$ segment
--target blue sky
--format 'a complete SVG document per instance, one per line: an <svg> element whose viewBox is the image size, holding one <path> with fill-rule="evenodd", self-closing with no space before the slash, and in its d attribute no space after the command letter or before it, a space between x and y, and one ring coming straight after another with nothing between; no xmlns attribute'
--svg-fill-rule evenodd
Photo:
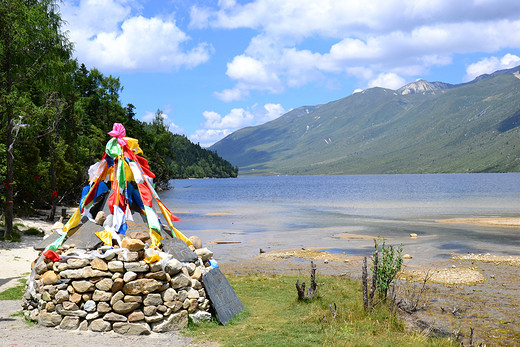
<svg viewBox="0 0 520 347"><path fill-rule="evenodd" d="M468 81L481 74L520 65L520 0L260 0L246 1L224 0L64 0L60 8L70 40L75 43L75 56L89 68L98 68L103 74L119 77L124 89L120 96L123 104L134 104L138 119L150 121L157 110L162 110L172 132L184 134L194 142L209 146L235 130L274 119L296 107L324 103L348 96L357 90L377 86L394 89L419 79L457 83Z"/></svg>

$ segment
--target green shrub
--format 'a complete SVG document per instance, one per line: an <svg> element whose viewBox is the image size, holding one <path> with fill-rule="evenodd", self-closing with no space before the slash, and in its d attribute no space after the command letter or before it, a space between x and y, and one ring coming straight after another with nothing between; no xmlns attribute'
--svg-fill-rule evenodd
<svg viewBox="0 0 520 347"><path fill-rule="evenodd" d="M391 245L387 246L383 238L381 245L379 242L382 241L379 239L375 241L375 250L371 258L373 263L372 268L373 275L376 275L376 287L380 300L385 301L387 297L389 288L391 287L392 283L401 269L403 260L402 255L402 244L396 247Z"/></svg>

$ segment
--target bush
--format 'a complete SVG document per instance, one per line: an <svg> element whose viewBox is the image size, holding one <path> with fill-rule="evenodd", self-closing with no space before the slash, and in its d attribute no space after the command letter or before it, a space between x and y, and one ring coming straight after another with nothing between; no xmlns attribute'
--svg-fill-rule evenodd
<svg viewBox="0 0 520 347"><path fill-rule="evenodd" d="M396 247L391 245L387 246L383 238L381 245L379 242L382 241L379 239L375 241L375 251L372 256L372 268L373 276L376 276L376 290L381 301L386 301L389 289L397 275L400 272L403 260L402 255L402 244Z"/></svg>

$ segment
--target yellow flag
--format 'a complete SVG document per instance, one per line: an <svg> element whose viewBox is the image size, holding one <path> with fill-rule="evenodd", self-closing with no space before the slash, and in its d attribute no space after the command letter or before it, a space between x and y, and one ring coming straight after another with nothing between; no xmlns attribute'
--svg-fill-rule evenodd
<svg viewBox="0 0 520 347"><path fill-rule="evenodd" d="M151 256L144 259L145 262L149 264L154 263L158 261L162 260L162 256L161 258L158 254L155 254Z"/></svg>
<svg viewBox="0 0 520 347"><path fill-rule="evenodd" d="M104 230L103 231L95 232L95 235L100 239L107 245L112 246L112 237L111 232Z"/></svg>
<svg viewBox="0 0 520 347"><path fill-rule="evenodd" d="M79 208L77 208L72 216L63 228L62 231L66 233L68 233L70 229L71 229L77 226L79 223L81 219L81 213Z"/></svg>
<svg viewBox="0 0 520 347"><path fill-rule="evenodd" d="M164 239L158 232L151 228L149 228L149 231L151 242L150 248L158 248L161 244L161 242L160 241Z"/></svg>

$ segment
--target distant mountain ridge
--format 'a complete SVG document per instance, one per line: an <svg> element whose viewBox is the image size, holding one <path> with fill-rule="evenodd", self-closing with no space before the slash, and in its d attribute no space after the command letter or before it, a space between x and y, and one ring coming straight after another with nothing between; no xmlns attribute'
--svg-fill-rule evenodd
<svg viewBox="0 0 520 347"><path fill-rule="evenodd" d="M453 85L448 83L420 80L408 84L396 90L381 88L371 88L323 105L299 107L268 123L238 130L210 147L222 157L240 168L240 174L358 174L520 171L520 66L477 77L471 82Z"/></svg>

